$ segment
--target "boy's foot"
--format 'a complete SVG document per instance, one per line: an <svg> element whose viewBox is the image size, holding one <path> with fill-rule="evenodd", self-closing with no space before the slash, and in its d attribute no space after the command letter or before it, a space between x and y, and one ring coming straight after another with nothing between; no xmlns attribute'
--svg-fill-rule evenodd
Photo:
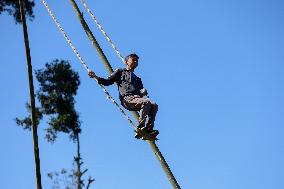
<svg viewBox="0 0 284 189"><path fill-rule="evenodd" d="M152 140L150 141L158 140L156 137L158 136L159 132L158 130L152 130L152 131L147 133L147 136L142 136L142 140Z"/></svg>
<svg viewBox="0 0 284 189"><path fill-rule="evenodd" d="M150 138L154 138L154 139L159 135L159 131L157 130L152 130L152 131L147 133ZM145 138L144 136L143 138Z"/></svg>
<svg viewBox="0 0 284 189"><path fill-rule="evenodd" d="M147 133L151 133L153 130L153 129L146 126L142 127L144 128L141 128L142 131Z"/></svg>
<svg viewBox="0 0 284 189"><path fill-rule="evenodd" d="M146 133L145 127L145 123L140 123L137 127L137 131L135 131L135 138L137 139L141 139L142 137L141 133L138 131L145 131Z"/></svg>
<svg viewBox="0 0 284 189"><path fill-rule="evenodd" d="M137 126L138 132L137 130L135 136L136 139L140 139L144 136L141 135L144 135L140 132L139 131L141 131L147 134L148 135L150 136L146 138L148 138L151 137L151 139L153 134L153 136L157 136L159 134L156 134L157 130L154 130L144 126L143 128L142 126L142 128L138 126L138 128Z"/></svg>
<svg viewBox="0 0 284 189"><path fill-rule="evenodd" d="M135 136L136 139L141 139L142 137L142 140L157 140L156 138L159 133L159 131L157 130L152 130L154 129L146 126L142 127L142 123L141 125L138 125L137 128ZM143 136L144 135L146 136Z"/></svg>
<svg viewBox="0 0 284 189"><path fill-rule="evenodd" d="M136 132L135 135L136 140L137 139L141 139L142 137L142 135L141 135Z"/></svg>
<svg viewBox="0 0 284 189"><path fill-rule="evenodd" d="M149 134L153 136L157 136L159 133L159 131L157 130L152 130Z"/></svg>

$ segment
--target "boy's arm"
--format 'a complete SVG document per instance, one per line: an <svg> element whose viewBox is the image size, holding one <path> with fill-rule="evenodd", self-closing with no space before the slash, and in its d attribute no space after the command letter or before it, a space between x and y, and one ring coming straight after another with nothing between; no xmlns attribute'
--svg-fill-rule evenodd
<svg viewBox="0 0 284 189"><path fill-rule="evenodd" d="M138 81L138 86L140 91L143 96L147 96L148 94L147 90L144 88L141 78L139 78Z"/></svg>
<svg viewBox="0 0 284 189"><path fill-rule="evenodd" d="M116 82L119 72L118 68L117 70L114 71L109 77L105 79L106 78L98 77L97 74L96 76L94 72L90 71L88 75L92 78L94 78L98 80L98 83L103 85L106 86L112 85L115 81Z"/></svg>

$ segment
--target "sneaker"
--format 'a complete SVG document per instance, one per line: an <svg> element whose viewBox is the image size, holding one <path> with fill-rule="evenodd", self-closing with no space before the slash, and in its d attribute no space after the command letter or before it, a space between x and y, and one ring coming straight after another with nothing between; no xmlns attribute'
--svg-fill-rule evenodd
<svg viewBox="0 0 284 189"><path fill-rule="evenodd" d="M137 139L141 139L142 137L141 133L142 129L141 127L137 126L137 130L133 130L135 131L135 138Z"/></svg>
<svg viewBox="0 0 284 189"><path fill-rule="evenodd" d="M136 133L135 136L136 139L141 139L142 137L140 134Z"/></svg>
<svg viewBox="0 0 284 189"><path fill-rule="evenodd" d="M145 125L142 129L141 127L141 130L148 133L152 132L152 129L151 129L146 126Z"/></svg>
<svg viewBox="0 0 284 189"><path fill-rule="evenodd" d="M151 130L153 131L149 133L151 136L156 138L159 134L159 131L157 130Z"/></svg>

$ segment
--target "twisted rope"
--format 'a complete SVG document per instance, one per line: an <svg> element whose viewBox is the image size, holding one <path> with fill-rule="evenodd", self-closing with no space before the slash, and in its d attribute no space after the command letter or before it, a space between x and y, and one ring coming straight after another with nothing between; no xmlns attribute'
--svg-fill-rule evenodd
<svg viewBox="0 0 284 189"><path fill-rule="evenodd" d="M87 4L86 4L85 0L81 0L81 2L84 6L87 11L95 22L97 26L102 33L106 38L109 43L110 43L112 47L115 51L118 56L125 65L126 63L124 60L124 59L119 51L111 39L105 31L102 26L98 21L97 19L91 11Z"/></svg>
<svg viewBox="0 0 284 189"><path fill-rule="evenodd" d="M88 72L90 72L91 71L87 65L84 61L82 57L79 53L79 52L72 43L67 34L61 26L60 24L53 13L52 12L45 0L42 0L42 2L47 10L49 14L57 26L60 30L66 40L81 63ZM115 100L109 93L102 85L98 83L98 80L94 78L103 91L106 95L108 99L110 99L113 103L124 116L134 128L136 131L137 129L137 128L134 123L131 119L126 113L119 105Z"/></svg>

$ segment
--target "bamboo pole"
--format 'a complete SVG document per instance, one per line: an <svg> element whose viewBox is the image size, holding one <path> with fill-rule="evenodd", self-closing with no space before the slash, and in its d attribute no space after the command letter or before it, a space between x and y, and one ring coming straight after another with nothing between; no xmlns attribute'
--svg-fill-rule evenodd
<svg viewBox="0 0 284 189"><path fill-rule="evenodd" d="M29 85L30 99L31 110L32 130L33 136L34 154L36 173L37 189L42 189L41 179L40 162L39 152L38 139L37 128L36 119L35 102L34 87L33 80L32 67L31 60L29 43L27 27L25 15L24 5L24 1L23 0L19 0L20 9L22 22L24 39L26 55L26 58L28 70Z"/></svg>
<svg viewBox="0 0 284 189"><path fill-rule="evenodd" d="M74 0L70 0L70 2L81 24L90 40L93 46L94 46L102 60L102 61L104 64L110 75L113 71L113 70L110 64L101 48L96 39L92 33L83 16L78 7L78 6ZM175 178L170 168L155 142L151 141L148 141L148 142L150 146L160 163L168 178L174 189L180 189L180 187ZM138 120L139 117L137 112L133 111L132 113L133 113L136 120Z"/></svg>
<svg viewBox="0 0 284 189"><path fill-rule="evenodd" d="M103 62L105 66L105 67L110 74L111 72L112 74L113 70L108 60L94 36L86 22L75 1L74 0L70 0L70 4L71 3L73 8L77 15L79 20L83 27L87 35L91 41L92 45L94 46Z"/></svg>

